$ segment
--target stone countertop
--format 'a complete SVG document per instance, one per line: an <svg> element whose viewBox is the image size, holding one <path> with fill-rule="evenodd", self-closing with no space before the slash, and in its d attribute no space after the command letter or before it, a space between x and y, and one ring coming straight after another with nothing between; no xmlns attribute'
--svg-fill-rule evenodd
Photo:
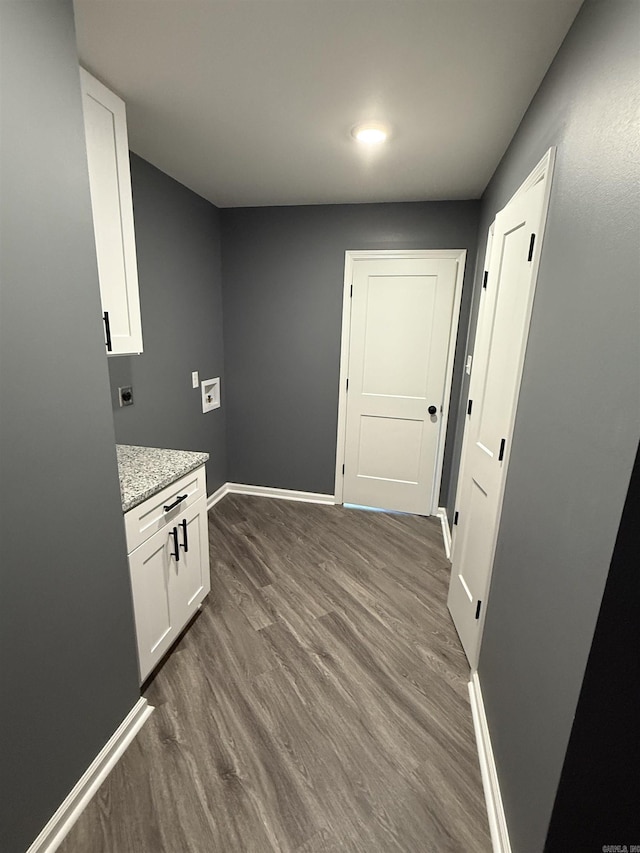
<svg viewBox="0 0 640 853"><path fill-rule="evenodd" d="M125 445L116 445L123 513L126 512L161 490L187 473L203 465L209 458L209 453L203 452L185 451Z"/></svg>

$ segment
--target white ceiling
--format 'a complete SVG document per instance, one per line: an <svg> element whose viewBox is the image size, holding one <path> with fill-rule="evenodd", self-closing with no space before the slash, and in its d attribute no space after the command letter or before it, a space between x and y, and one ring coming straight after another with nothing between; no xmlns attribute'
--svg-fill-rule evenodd
<svg viewBox="0 0 640 853"><path fill-rule="evenodd" d="M133 151L220 207L473 198L480 197L583 0L234 0L75 0L77 35L81 63L126 100L130 146ZM349 136L354 123L367 119L383 120L394 126L393 138L380 150L365 149Z"/></svg>

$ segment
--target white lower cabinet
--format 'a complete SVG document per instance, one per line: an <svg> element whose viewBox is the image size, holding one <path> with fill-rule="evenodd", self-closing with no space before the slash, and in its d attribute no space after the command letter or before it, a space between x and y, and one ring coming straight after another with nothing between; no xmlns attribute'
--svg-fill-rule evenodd
<svg viewBox="0 0 640 853"><path fill-rule="evenodd" d="M181 511L179 506L167 513L167 523L129 554L129 563L137 639L140 679L142 683L169 649L196 611L210 589L206 498L202 497Z"/></svg>

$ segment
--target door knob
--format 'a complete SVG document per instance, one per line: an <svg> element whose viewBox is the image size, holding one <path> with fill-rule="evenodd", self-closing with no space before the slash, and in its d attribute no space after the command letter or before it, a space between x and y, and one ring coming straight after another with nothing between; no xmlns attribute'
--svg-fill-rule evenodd
<svg viewBox="0 0 640 853"><path fill-rule="evenodd" d="M430 415L434 415L437 413L437 409L436 406L432 405L428 407L428 412Z"/></svg>

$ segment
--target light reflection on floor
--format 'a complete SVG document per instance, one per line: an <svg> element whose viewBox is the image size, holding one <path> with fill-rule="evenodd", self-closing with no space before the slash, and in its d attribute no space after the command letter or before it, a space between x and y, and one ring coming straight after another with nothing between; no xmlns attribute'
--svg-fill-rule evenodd
<svg viewBox="0 0 640 853"><path fill-rule="evenodd" d="M387 509L381 508L371 507L362 505L358 505L347 503L342 504L345 508L361 510L371 512L378 512L391 514L404 515L410 515L410 513Z"/></svg>

